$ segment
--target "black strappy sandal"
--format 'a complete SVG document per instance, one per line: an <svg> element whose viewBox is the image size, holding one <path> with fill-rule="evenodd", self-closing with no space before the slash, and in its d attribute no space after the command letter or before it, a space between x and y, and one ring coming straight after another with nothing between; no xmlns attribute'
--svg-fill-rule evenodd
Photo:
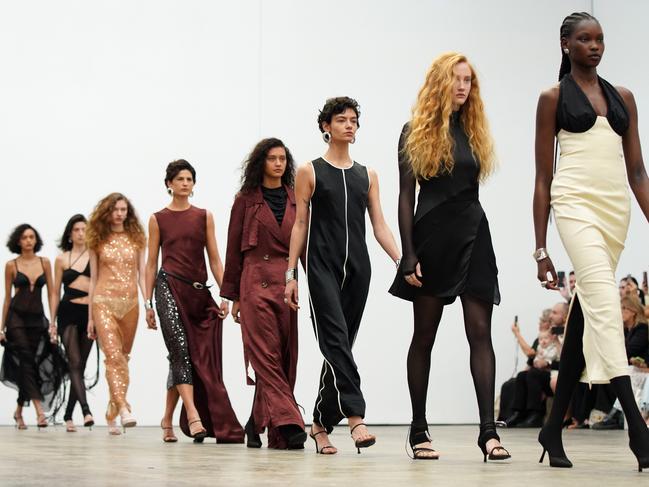
<svg viewBox="0 0 649 487"><path fill-rule="evenodd" d="M335 448L331 443L330 445L330 443L319 448L317 443L316 436L323 433L327 433L327 431L326 430L322 430L314 434L313 432L309 433L309 436L314 440L316 452L317 454L332 455L337 453L336 446ZM336 450L330 453L326 453L324 452L328 449L332 449Z"/></svg>
<svg viewBox="0 0 649 487"><path fill-rule="evenodd" d="M408 435L408 441L412 452L412 456L408 455L412 460L438 460L439 458L438 452L432 448L424 447L416 447L415 445L432 441L427 428L422 431L417 431L413 432L411 425ZM421 455L420 452L431 452L437 455Z"/></svg>
<svg viewBox="0 0 649 487"><path fill-rule="evenodd" d="M489 423L480 426L481 431L477 443L483 454L485 463L488 459L494 461L502 461L511 458L510 452L501 445L494 447L491 451L487 451L486 443L491 440L494 439L500 442L500 438L495 429L495 423ZM503 452L498 455L497 452Z"/></svg>
<svg viewBox="0 0 649 487"><path fill-rule="evenodd" d="M358 453L359 454L361 453L360 449L370 447L376 443L376 437L372 437L364 440L354 440ZM356 428L360 426L367 426L366 424L361 422L354 426L350 431L350 435L353 440L353 433Z"/></svg>

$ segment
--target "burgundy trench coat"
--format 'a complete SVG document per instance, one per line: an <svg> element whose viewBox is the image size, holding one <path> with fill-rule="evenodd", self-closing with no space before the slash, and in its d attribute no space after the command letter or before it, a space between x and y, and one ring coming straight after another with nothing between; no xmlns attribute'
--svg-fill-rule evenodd
<svg viewBox="0 0 649 487"><path fill-rule="evenodd" d="M269 427L269 448L283 448L285 443L276 429L280 425L295 424L305 426L293 394L296 377L298 350L297 314L284 303L285 273L287 266L291 231L295 220L295 198L293 189L286 187L287 195L286 210L280 226L264 198L260 187L251 193L237 194L231 212L224 275L220 293L222 297L240 302L240 317L246 373L250 365L254 373L254 379L247 373L248 383L256 385L253 415L257 433Z"/></svg>

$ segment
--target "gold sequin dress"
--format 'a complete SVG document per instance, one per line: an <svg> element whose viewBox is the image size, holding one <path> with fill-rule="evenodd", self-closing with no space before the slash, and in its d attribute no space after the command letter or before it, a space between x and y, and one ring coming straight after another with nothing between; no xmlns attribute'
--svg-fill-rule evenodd
<svg viewBox="0 0 649 487"><path fill-rule="evenodd" d="M124 406L130 410L130 406L126 400L126 395L129 383L128 361L135 335L139 312L137 291L138 269L138 248L125 233L112 233L97 251L98 259L97 279L93 295L93 318L99 345L105 356L106 377L110 393L110 400L106 415L108 420L113 420Z"/></svg>

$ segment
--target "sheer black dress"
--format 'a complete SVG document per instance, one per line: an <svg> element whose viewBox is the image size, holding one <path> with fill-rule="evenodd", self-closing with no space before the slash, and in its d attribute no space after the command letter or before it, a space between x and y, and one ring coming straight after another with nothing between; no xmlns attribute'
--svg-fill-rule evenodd
<svg viewBox="0 0 649 487"><path fill-rule="evenodd" d="M45 411L51 410L67 371L64 357L58 346L50 342L48 330L50 324L44 314L41 293L43 287L46 283L45 271L40 275L32 285L28 277L18 269L17 261L13 261L16 266L16 275L13 282L15 292L11 300L6 320L6 342L0 370L0 381L18 391L18 405L28 405L31 400L40 400Z"/></svg>

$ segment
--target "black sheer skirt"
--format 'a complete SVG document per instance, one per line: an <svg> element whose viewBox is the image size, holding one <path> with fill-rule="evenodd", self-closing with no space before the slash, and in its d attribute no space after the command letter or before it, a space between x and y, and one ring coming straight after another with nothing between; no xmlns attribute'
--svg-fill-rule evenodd
<svg viewBox="0 0 649 487"><path fill-rule="evenodd" d="M59 344L51 344L48 331L49 323L45 316L41 314L22 313L10 308L7 318L7 326L5 347L0 370L0 380L6 385L18 391L18 404L27 406L31 400L40 400L45 411L56 410L63 398L63 390L62 386L67 373L67 367L64 354Z"/></svg>
<svg viewBox="0 0 649 487"><path fill-rule="evenodd" d="M389 292L395 296L412 302L420 294L442 298L447 305L454 302L456 297L466 293L494 304L500 304L500 295L497 276L498 271L487 218L478 200L467 201L451 201L440 205L429 211L414 224L413 241L422 272L422 287L418 288L410 285L405 281L402 269L399 269Z"/></svg>

